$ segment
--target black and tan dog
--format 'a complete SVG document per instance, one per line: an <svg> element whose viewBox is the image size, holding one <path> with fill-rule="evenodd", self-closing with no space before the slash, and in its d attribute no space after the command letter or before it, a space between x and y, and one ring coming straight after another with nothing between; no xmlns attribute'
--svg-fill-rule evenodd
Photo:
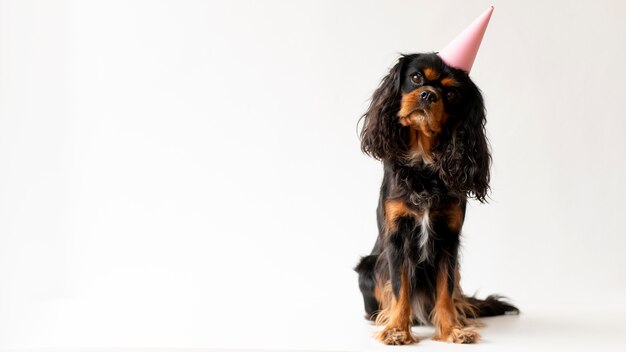
<svg viewBox="0 0 626 352"><path fill-rule="evenodd" d="M497 296L490 296L483 300L465 296L459 285L460 279L458 255L461 229L464 221L467 200L472 197L484 203L489 187L491 157L485 133L485 110L481 93L465 71L449 66L435 53L402 55L373 95L370 107L364 115L364 122L361 134L362 151L384 163L384 174L377 211L378 229L379 234L371 254L362 258L356 269L359 274L359 284L364 300L366 317L384 326L377 339L387 344L410 344L418 341L411 333L412 323L434 324L436 331L434 339L457 343L473 343L480 337L474 328L473 318L519 312L517 308L503 301Z"/></svg>

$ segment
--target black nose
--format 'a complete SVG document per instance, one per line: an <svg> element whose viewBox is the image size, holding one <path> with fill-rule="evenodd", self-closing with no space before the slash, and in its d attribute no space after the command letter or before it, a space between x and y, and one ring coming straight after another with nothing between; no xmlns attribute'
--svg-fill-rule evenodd
<svg viewBox="0 0 626 352"><path fill-rule="evenodd" d="M420 98L422 101L429 102L436 102L438 99L437 95L433 92L426 90L425 90L420 93Z"/></svg>

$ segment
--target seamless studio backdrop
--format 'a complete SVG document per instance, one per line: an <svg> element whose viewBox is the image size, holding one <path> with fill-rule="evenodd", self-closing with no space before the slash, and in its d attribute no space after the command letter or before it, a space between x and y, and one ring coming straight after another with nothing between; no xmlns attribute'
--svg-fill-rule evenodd
<svg viewBox="0 0 626 352"><path fill-rule="evenodd" d="M353 266L373 245L376 236L375 209L382 172L381 164L361 154L356 125L374 89L400 53L437 51L492 3L475 1L0 1L0 348L164 347L357 349L370 341L373 328L363 320L362 303ZM485 95L493 157L492 197L488 204L470 203L463 239L462 284L466 293L506 293L524 312L624 310L625 282L626 119L624 115L626 4L618 1L559 1L495 1L495 10L471 75ZM516 333L515 323L506 319L510 335Z"/></svg>

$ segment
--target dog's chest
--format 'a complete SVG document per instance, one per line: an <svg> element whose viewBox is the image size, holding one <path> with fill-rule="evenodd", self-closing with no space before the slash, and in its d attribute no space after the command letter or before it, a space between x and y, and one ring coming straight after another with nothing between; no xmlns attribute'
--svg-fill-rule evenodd
<svg viewBox="0 0 626 352"><path fill-rule="evenodd" d="M432 243L434 239L434 235L431 221L431 214L428 208L422 213L421 219L417 220L419 224L418 248L419 252L419 262L428 262L432 253Z"/></svg>
<svg viewBox="0 0 626 352"><path fill-rule="evenodd" d="M410 252L415 264L429 262L436 256L438 250L447 250L450 244L454 244L458 239L463 220L463 211L462 204L457 200L451 200L438 207L418 207L411 203L406 199L391 199L384 202L384 209L386 238L404 247L404 250Z"/></svg>

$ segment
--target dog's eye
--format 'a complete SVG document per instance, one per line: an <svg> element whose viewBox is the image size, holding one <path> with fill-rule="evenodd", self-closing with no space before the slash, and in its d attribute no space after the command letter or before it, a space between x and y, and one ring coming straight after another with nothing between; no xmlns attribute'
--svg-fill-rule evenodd
<svg viewBox="0 0 626 352"><path fill-rule="evenodd" d="M418 72L411 75L411 81L416 84L421 84L423 81L423 77L421 73Z"/></svg>
<svg viewBox="0 0 626 352"><path fill-rule="evenodd" d="M457 94L456 93L452 91L448 91L446 94L447 99L449 100L453 100L457 98Z"/></svg>

